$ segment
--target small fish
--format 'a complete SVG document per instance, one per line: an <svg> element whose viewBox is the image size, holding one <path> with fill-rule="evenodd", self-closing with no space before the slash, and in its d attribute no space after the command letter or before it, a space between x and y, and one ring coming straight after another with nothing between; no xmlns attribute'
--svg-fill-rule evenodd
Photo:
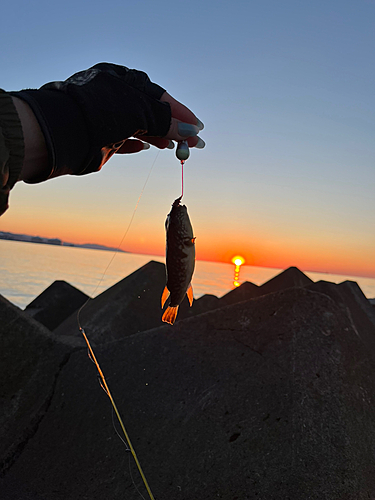
<svg viewBox="0 0 375 500"><path fill-rule="evenodd" d="M187 293L191 307L193 300L193 293L191 282L195 265L195 239L186 206L180 204L182 196L175 200L171 210L167 217L165 225L166 229L166 273L167 279L166 286L163 292L161 302L163 308L168 297L170 294L170 302L168 307L162 317L162 321L173 324L176 318L179 306Z"/></svg>

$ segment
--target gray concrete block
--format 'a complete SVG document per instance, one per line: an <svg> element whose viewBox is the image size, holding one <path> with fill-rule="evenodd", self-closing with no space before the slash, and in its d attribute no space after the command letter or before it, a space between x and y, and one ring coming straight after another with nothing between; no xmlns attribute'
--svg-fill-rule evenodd
<svg viewBox="0 0 375 500"><path fill-rule="evenodd" d="M365 320L366 312L359 307L351 319L339 299L331 298L336 285L319 284L319 289L292 288L221 308L177 323L142 332L96 348L98 357L156 499L204 500L209 499L343 499L362 500L375 497L375 415L373 408L375 393L375 332ZM129 472L129 454L113 430L111 409L108 398L97 383L95 367L83 352L75 352L61 370L49 407L34 436L0 482L3 500L44 498L50 500L85 499L139 499ZM132 474L143 495L147 498L130 456ZM355 299L348 294L345 307L353 311Z"/></svg>
<svg viewBox="0 0 375 500"><path fill-rule="evenodd" d="M25 313L32 317L52 331L68 317L83 305L89 297L84 293L68 283L59 279L53 283L29 304L25 309Z"/></svg>

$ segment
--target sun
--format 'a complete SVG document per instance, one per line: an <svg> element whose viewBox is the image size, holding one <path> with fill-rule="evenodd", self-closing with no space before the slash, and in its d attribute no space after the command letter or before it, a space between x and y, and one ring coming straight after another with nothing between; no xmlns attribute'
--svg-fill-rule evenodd
<svg viewBox="0 0 375 500"><path fill-rule="evenodd" d="M240 286L239 277L240 270L240 266L244 264L245 260L242 256L238 255L236 255L236 256L232 258L232 262L235 266L234 278L233 285L236 287Z"/></svg>
<svg viewBox="0 0 375 500"><path fill-rule="evenodd" d="M232 258L232 263L236 265L236 266L240 266L244 264L245 263L245 259L241 256L237 255L236 256Z"/></svg>

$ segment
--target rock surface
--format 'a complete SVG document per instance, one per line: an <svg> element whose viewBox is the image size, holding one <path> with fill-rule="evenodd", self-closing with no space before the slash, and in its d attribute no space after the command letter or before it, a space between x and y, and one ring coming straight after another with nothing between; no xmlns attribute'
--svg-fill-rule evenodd
<svg viewBox="0 0 375 500"><path fill-rule="evenodd" d="M221 307L258 297L270 293L293 287L301 287L308 286L314 282L309 278L296 267L291 267L283 271L273 278L259 286L251 282L244 282L239 287L232 290L219 299L216 307Z"/></svg>
<svg viewBox="0 0 375 500"><path fill-rule="evenodd" d="M125 322L117 321L116 332L123 339L96 346L96 352L156 500L257 499L330 499L361 500L375 498L375 414L373 410L375 395L375 324L371 316L372 308L356 284L347 282L340 285L318 282L290 288L217 309L179 322L131 335ZM95 366L88 360L86 351L72 352L57 374L37 372L29 387L54 381L48 407L18 458L0 481L1 498L6 500L140 499L131 479L129 461L134 480L144 497L148 498L130 455L114 431L110 403L97 381ZM34 352L42 334L35 322L19 330L20 341ZM53 358L61 353L62 346L49 338ZM109 302L104 329L114 312ZM110 302L117 297L114 293L106 296Z"/></svg>
<svg viewBox="0 0 375 500"><path fill-rule="evenodd" d="M313 283L313 281L297 268L292 266L285 270L280 273L259 287L262 295L286 289L292 287L304 287L309 285Z"/></svg>
<svg viewBox="0 0 375 500"><path fill-rule="evenodd" d="M239 302L251 299L256 297L261 296L260 287L250 282L243 282L239 287L232 290L223 296L220 300L220 306L228 305Z"/></svg>
<svg viewBox="0 0 375 500"><path fill-rule="evenodd" d="M177 320L185 319L210 310L255 298L266 294L286 289L292 287L303 287L311 284L314 282L309 278L296 267L290 267L279 274L270 280L259 286L251 282L246 281L237 288L235 288L220 298L213 295L205 295L193 302L193 306L189 309L187 301L184 301L180 308Z"/></svg>
<svg viewBox="0 0 375 500"><path fill-rule="evenodd" d="M162 325L161 297L165 284L165 265L159 262L151 261L146 264L87 303L80 315L80 323L95 344L113 341L128 335L132 335L138 332ZM53 331L58 335L71 335L80 337L76 311Z"/></svg>
<svg viewBox="0 0 375 500"><path fill-rule="evenodd" d="M25 308L25 312L50 330L53 330L75 311L81 307L90 297L65 281L59 280L53 283L45 290Z"/></svg>
<svg viewBox="0 0 375 500"><path fill-rule="evenodd" d="M0 472L5 470L11 465L21 452L48 410L58 376L63 366L67 361L71 352L83 345L81 339L72 339L68 337L61 341L42 325L31 318L20 309L12 304L0 295Z"/></svg>
<svg viewBox="0 0 375 500"><path fill-rule="evenodd" d="M375 312L371 305L356 282L350 281L346 281L338 285L328 282L320 281L309 286L309 289L324 293L330 296L341 308L351 322L354 329L357 330L358 335L362 332L370 332L375 325Z"/></svg>
<svg viewBox="0 0 375 500"><path fill-rule="evenodd" d="M180 305L176 321L192 317L214 309L218 308L220 303L220 299L216 296L211 294L205 294L199 298L194 300L192 306L189 305L189 301L185 298L181 305Z"/></svg>

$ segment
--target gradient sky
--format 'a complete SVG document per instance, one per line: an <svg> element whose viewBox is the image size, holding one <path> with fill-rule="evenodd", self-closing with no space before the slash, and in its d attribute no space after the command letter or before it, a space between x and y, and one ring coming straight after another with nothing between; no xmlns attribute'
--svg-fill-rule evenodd
<svg viewBox="0 0 375 500"><path fill-rule="evenodd" d="M247 264L281 268L294 265L305 271L319 271L375 277L375 156L374 95L375 0L339 1L199 1L108 1L22 2L15 7L10 2L2 8L3 25L0 34L1 87L7 90L38 87L51 80L61 80L98 62L107 61L146 71L152 79L193 110L206 126L201 135L207 145L204 150L193 150L185 168L185 199L196 236L197 259L227 261L235 254L244 254ZM11 195L10 209L0 220L0 230L60 238L66 241L81 243L91 242L117 246L122 238L150 169L154 165L130 230L122 244L123 249L141 253L164 254L164 219L181 190L180 167L172 151L152 149L138 154L112 158L100 173L79 178L66 177L31 186L19 182Z"/></svg>

